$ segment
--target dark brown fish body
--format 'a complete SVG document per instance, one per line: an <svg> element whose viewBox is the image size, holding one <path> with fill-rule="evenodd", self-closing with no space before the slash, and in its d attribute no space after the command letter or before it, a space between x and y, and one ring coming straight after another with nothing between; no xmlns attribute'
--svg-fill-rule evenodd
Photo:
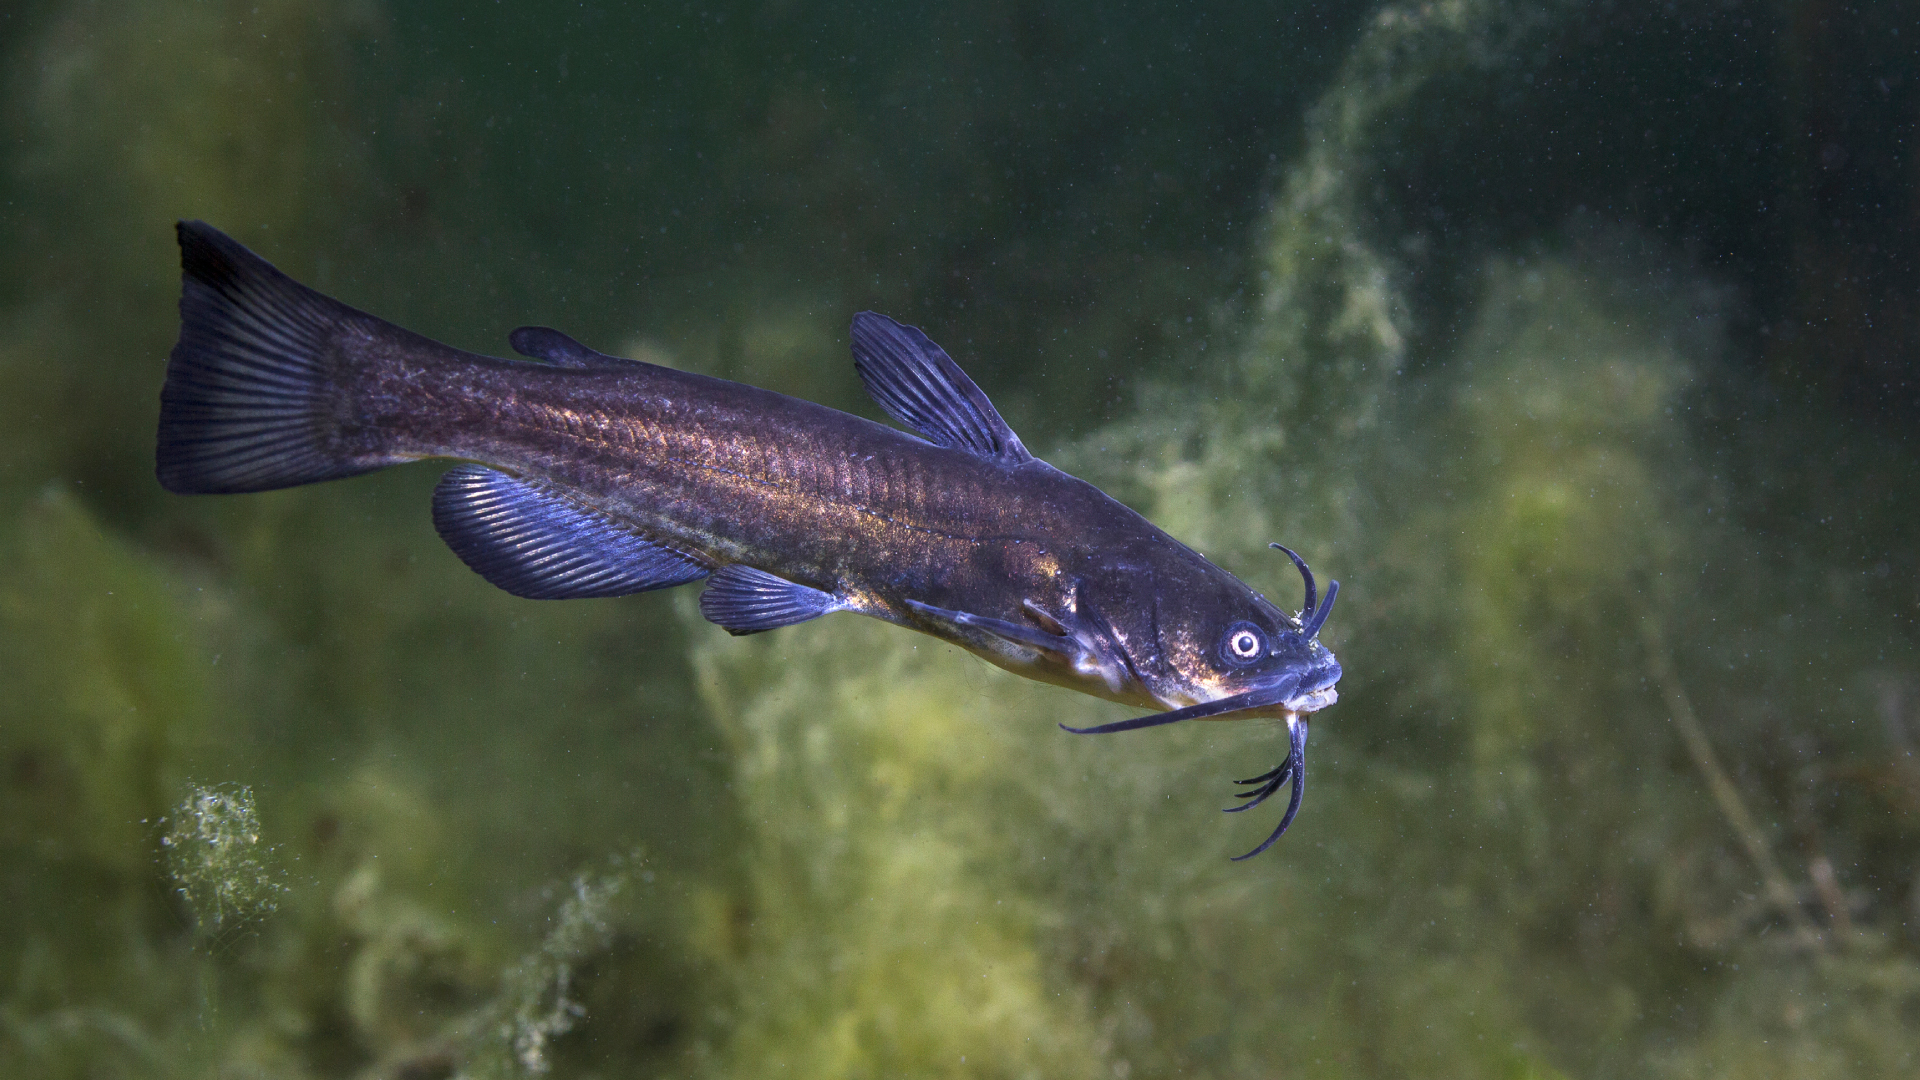
<svg viewBox="0 0 1920 1080"><path fill-rule="evenodd" d="M1304 714L1332 702L1340 667L1313 636L1326 612L1310 600L1299 618L1284 612L1123 505L1027 453L978 389L920 332L869 314L855 320L856 362L880 404L926 438L764 389L595 353L550 330L516 331L515 348L543 362L502 360L454 350L310 292L206 226L183 225L183 327L163 401L160 478L173 491L246 491L314 481L422 458L463 459L435 495L436 524L459 555L495 583L528 597L616 595L709 577L702 611L737 634L849 609L951 640L1008 669L1128 704L1175 709L1166 719L1286 715L1304 742Z"/></svg>

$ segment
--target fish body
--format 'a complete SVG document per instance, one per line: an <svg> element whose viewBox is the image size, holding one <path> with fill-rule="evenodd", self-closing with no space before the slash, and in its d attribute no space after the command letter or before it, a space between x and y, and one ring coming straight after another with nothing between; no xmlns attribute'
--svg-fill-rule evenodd
<svg viewBox="0 0 1920 1080"><path fill-rule="evenodd" d="M1104 493L1032 456L962 370L919 330L869 312L853 320L855 365L879 405L918 435L756 387L598 353L551 329L522 327L511 340L527 361L479 356L429 340L305 288L209 225L182 222L182 337L170 356L158 441L158 479L181 494L255 491L337 478L423 458L458 460L434 494L435 525L456 553L495 585L534 599L619 595L706 579L702 613L733 633L755 633L846 609L946 639L1012 671L1126 704L1172 710L1090 731L1190 719L1284 716L1303 745L1306 715L1334 702L1340 665L1316 637L1338 584L1317 611L1306 565L1307 605L1292 615ZM1296 810L1305 765L1297 750L1255 803L1292 777Z"/></svg>
<svg viewBox="0 0 1920 1080"><path fill-rule="evenodd" d="M1160 650L1144 647L1139 634L1089 615L1096 610L1127 612L1164 605L1159 593L1218 602L1246 590L1239 582L1095 488L1033 457L1010 461L932 444L905 432L806 401L719 379L627 360L561 370L438 349L355 353L342 357L348 377L362 372L351 442L356 460L378 465L418 458L462 458L556 486L578 501L709 568L745 564L834 596L848 609L952 640L1006 667L1130 704L1163 707L1200 700ZM909 602L1023 623L1030 605L1083 636L1117 638L1108 649L1089 641L1085 656L1138 657L1134 664L1096 663L1084 671L1060 670L1056 655L915 610ZM1286 617L1268 604L1264 614L1276 630Z"/></svg>

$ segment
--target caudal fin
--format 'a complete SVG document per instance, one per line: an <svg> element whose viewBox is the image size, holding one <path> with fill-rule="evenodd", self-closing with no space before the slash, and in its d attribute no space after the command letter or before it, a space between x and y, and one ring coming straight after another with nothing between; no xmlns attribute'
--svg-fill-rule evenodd
<svg viewBox="0 0 1920 1080"><path fill-rule="evenodd" d="M266 490L355 475L391 463L394 459L348 444L362 441L342 437L340 416L347 415L339 376L339 333L348 323L378 321L298 283L210 225L183 221L177 227L183 267L180 338L170 355L162 399L157 445L157 477L163 486L176 493L222 493Z"/></svg>

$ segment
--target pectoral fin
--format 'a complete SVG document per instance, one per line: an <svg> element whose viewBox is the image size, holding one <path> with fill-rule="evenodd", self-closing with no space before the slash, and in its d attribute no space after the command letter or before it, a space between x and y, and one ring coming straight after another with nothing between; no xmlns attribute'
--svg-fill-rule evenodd
<svg viewBox="0 0 1920 1080"><path fill-rule="evenodd" d="M700 612L708 619L737 637L807 621L831 612L845 609L850 605L833 594L796 583L743 564L733 564L713 573L699 599Z"/></svg>
<svg viewBox="0 0 1920 1080"><path fill-rule="evenodd" d="M1082 647L1078 641L1071 637L999 619L938 607L910 599L905 602L915 612L932 620L990 635L1023 647L1051 652L1073 659L1081 653Z"/></svg>

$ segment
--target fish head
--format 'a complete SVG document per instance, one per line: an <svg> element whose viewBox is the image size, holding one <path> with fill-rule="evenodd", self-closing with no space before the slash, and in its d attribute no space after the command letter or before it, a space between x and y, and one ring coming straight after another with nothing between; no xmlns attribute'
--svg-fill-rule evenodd
<svg viewBox="0 0 1920 1080"><path fill-rule="evenodd" d="M1303 798L1309 715L1336 702L1341 665L1317 637L1337 597L1338 582L1331 582L1321 603L1308 565L1294 552L1274 543L1293 560L1305 583L1305 601L1297 616L1282 611L1228 573L1168 538L1150 572L1110 577L1107 583L1132 602L1116 605L1127 617L1106 621L1108 639L1142 696L1162 704L1167 711L1088 727L1060 726L1075 734L1106 734L1199 719L1232 719L1267 716L1285 719L1290 749L1282 764L1258 776L1238 781L1240 805L1225 809L1233 814L1254 808L1289 784L1291 793L1282 819L1266 840L1234 861L1255 857L1280 839L1297 815ZM1145 570L1137 561L1128 569Z"/></svg>
<svg viewBox="0 0 1920 1080"><path fill-rule="evenodd" d="M1220 714L1220 719L1316 713L1335 702L1342 669L1335 655L1317 637L1334 603L1339 582L1331 582L1322 600L1311 572L1299 555L1280 547L1294 561L1305 583L1305 601L1298 615L1283 611L1237 578L1188 550L1178 566L1162 562L1149 580L1134 579L1147 593L1118 608L1129 614L1115 627L1114 644L1126 652L1126 664L1148 696L1168 710L1232 699L1246 699L1246 707Z"/></svg>

